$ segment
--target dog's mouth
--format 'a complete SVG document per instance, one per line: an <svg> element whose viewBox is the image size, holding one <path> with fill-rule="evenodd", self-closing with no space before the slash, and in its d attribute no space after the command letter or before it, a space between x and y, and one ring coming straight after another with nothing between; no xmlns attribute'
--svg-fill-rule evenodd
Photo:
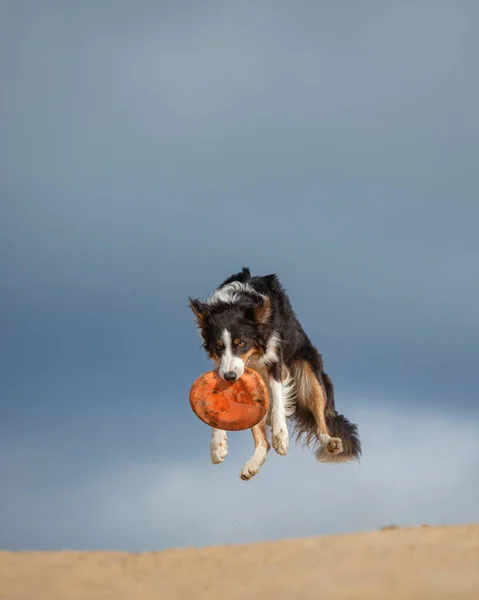
<svg viewBox="0 0 479 600"><path fill-rule="evenodd" d="M225 368L220 364L218 369L219 375L225 382L231 383L240 379L244 375L244 371L248 366L258 355L254 352L250 352L247 356L241 357L237 357L235 365L230 364Z"/></svg>
<svg viewBox="0 0 479 600"><path fill-rule="evenodd" d="M229 369L228 367L224 368L225 367L219 369L219 375L225 382L232 383L240 379L244 373L244 364L235 366L231 365Z"/></svg>

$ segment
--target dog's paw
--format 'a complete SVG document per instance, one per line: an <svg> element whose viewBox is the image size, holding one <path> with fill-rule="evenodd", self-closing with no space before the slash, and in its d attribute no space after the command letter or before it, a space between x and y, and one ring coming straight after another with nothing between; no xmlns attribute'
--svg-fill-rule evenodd
<svg viewBox="0 0 479 600"><path fill-rule="evenodd" d="M289 437L287 428L285 423L284 425L277 429L272 429L272 444L273 448L277 454L284 456L287 454L289 447Z"/></svg>
<svg viewBox="0 0 479 600"><path fill-rule="evenodd" d="M260 465L255 461L251 460L251 461L246 462L241 471L240 476L242 480L248 480L257 475L260 469Z"/></svg>
<svg viewBox="0 0 479 600"><path fill-rule="evenodd" d="M257 475L261 467L259 461L253 459L245 463L241 471L240 476L242 480L248 480Z"/></svg>
<svg viewBox="0 0 479 600"><path fill-rule="evenodd" d="M327 435L320 435L320 441L322 448L323 452L327 452L329 454L333 456L337 456L343 452L343 446L341 438L333 438Z"/></svg>
<svg viewBox="0 0 479 600"><path fill-rule="evenodd" d="M228 448L226 434L222 440L211 441L210 446L210 457L212 464L217 464L222 463L225 459L228 453Z"/></svg>

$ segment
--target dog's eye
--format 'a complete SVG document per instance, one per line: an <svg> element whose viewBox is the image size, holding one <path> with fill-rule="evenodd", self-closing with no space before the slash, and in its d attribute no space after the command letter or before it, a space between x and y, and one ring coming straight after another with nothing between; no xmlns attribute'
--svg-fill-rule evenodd
<svg viewBox="0 0 479 600"><path fill-rule="evenodd" d="M216 345L216 349L219 351L223 349L223 344L220 342L219 341Z"/></svg>
<svg viewBox="0 0 479 600"><path fill-rule="evenodd" d="M238 342L238 346L242 347L243 345L244 347L245 343L243 340L239 340Z"/></svg>

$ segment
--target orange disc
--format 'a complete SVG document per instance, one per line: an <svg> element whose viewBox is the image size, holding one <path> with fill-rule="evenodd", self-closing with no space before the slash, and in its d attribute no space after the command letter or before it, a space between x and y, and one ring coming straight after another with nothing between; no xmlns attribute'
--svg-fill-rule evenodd
<svg viewBox="0 0 479 600"><path fill-rule="evenodd" d="M190 404L193 411L200 420L213 428L231 431L236 431L248 429L260 422L266 414L268 407L268 395L266 386L262 378L253 369L245 368L243 376L234 382L227 382L221 379L217 370L207 372L197 378L191 387L190 394Z"/></svg>

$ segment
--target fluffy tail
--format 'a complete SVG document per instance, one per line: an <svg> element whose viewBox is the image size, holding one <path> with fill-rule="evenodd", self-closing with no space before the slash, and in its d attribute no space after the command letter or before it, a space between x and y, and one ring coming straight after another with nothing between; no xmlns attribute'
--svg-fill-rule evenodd
<svg viewBox="0 0 479 600"><path fill-rule="evenodd" d="M327 426L331 437L336 437L342 439L343 451L340 455L331 456L320 449L316 452L316 458L322 462L343 462L351 460L359 460L361 453L361 444L358 433L357 425L352 423L342 415L337 413L335 409L334 392L334 388L331 380L327 374L323 371L322 375L323 385L326 392L327 400L325 414Z"/></svg>
<svg viewBox="0 0 479 600"><path fill-rule="evenodd" d="M326 422L331 438L340 438L342 442L343 450L340 454L334 455L321 445L317 432L317 425L312 413L298 406L294 415L295 427L298 439L304 438L306 445L314 447L316 459L321 462L338 463L356 460L359 460L361 453L361 445L356 424L352 423L342 415L337 413L326 415Z"/></svg>
<svg viewBox="0 0 479 600"><path fill-rule="evenodd" d="M317 449L316 454L317 460L321 462L344 462L352 460L359 460L361 453L361 444L358 433L356 424L352 423L341 414L335 413L334 416L326 416L326 422L331 437L342 439L343 452L336 455L332 455L325 450L322 446Z"/></svg>

